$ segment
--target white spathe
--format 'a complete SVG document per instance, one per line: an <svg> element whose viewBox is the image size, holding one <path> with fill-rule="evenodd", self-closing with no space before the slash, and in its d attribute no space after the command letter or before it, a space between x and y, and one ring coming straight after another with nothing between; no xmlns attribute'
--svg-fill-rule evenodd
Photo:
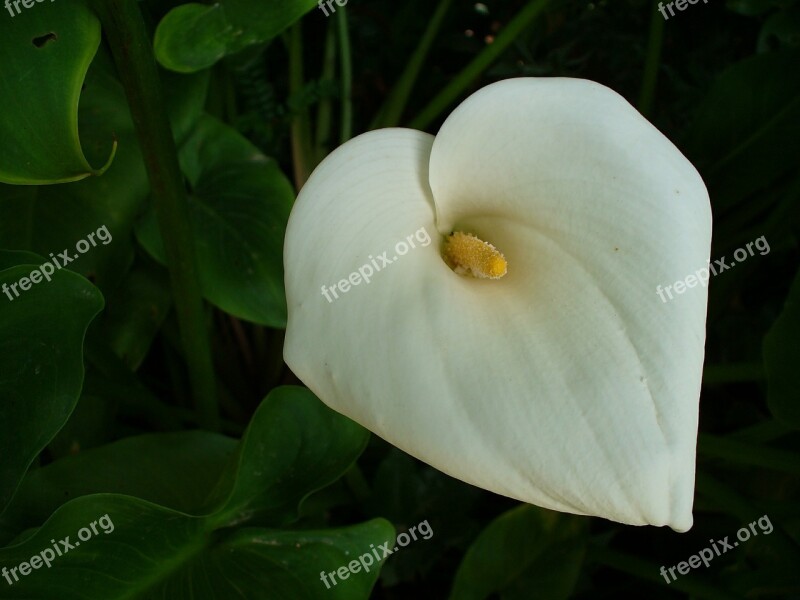
<svg viewBox="0 0 800 600"><path fill-rule="evenodd" d="M408 453L463 481L522 501L565 512L598 516L627 524L668 525L679 532L691 528L699 397L704 349L707 288L697 286L665 303L655 291L705 267L710 253L711 213L707 192L699 174L675 146L614 91L591 81L557 78L521 78L494 83L471 96L448 117L436 138L413 130L385 129L358 136L329 155L304 186L291 215L284 248L289 319L284 353L288 365L322 401ZM469 232L496 246L508 260L508 274L500 280L479 280L454 273L441 258L442 238L455 230ZM321 292L384 254L393 262L330 302ZM399 257L395 246L412 236L416 247ZM433 240L425 247L413 235L424 227Z"/></svg>

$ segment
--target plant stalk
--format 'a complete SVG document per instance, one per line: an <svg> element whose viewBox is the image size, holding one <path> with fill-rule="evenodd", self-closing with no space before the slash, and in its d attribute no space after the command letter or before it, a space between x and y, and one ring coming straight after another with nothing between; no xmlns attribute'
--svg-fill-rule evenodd
<svg viewBox="0 0 800 600"><path fill-rule="evenodd" d="M312 164L312 152L310 119L307 107L299 107L292 119L291 130L291 135L293 171L296 190L299 192L311 174ZM301 22L297 22L291 29L289 33L289 84L291 97L297 99L302 91L304 86L303 47Z"/></svg>
<svg viewBox="0 0 800 600"><path fill-rule="evenodd" d="M353 131L352 83L352 57L346 8L342 7L336 14L338 27L340 50L341 90L341 118L340 143L344 143L351 139Z"/></svg>
<svg viewBox="0 0 800 600"><path fill-rule="evenodd" d="M646 117L650 116L654 101L660 60L663 43L664 27L665 20L657 8L657 3L653 2L651 18L646 52L644 73L638 103L640 113Z"/></svg>
<svg viewBox="0 0 800 600"><path fill-rule="evenodd" d="M209 337L198 275L188 201L170 124L164 104L159 75L145 23L136 0L95 0L94 4L104 29L127 97L150 183L152 196L165 249L181 337L200 426L210 430L218 430L219 412L216 400L216 384Z"/></svg>
<svg viewBox="0 0 800 600"><path fill-rule="evenodd" d="M532 0L507 24L494 41L490 44L471 62L410 122L409 127L422 130L426 128L466 90L517 38L524 31L535 21L549 4L551 0Z"/></svg>
<svg viewBox="0 0 800 600"><path fill-rule="evenodd" d="M416 81L439 31L446 15L452 4L452 0L441 0L422 37L404 71L392 90L382 109L371 125L371 129L386 127L395 127L399 124Z"/></svg>

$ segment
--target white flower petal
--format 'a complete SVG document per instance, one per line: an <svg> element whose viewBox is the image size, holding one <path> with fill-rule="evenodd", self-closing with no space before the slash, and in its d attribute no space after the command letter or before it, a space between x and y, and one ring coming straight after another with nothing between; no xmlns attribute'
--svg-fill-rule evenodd
<svg viewBox="0 0 800 600"><path fill-rule="evenodd" d="M407 452L460 479L515 498L557 510L601 516L626 523L665 525L684 531L691 526L697 408L703 352L706 289L696 288L666 304L654 291L697 270L709 256L710 214L704 184L685 158L617 94L584 80L522 80L503 81L472 96L446 121L432 148L430 175L441 233L464 229L496 245L508 260L508 275L497 281L472 279L454 274L441 259L427 179L431 137L405 130L385 130L361 136L334 152L316 171L302 192L287 230L286 262L289 321L285 354L287 363L322 400ZM432 234L432 244L415 249L330 304L322 297L319 286L344 278L377 255L422 228Z"/></svg>

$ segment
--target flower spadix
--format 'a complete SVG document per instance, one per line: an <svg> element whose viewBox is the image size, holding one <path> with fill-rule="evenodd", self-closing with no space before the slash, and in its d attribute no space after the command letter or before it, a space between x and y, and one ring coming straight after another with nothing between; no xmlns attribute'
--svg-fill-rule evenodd
<svg viewBox="0 0 800 600"><path fill-rule="evenodd" d="M691 527L698 403L703 359L707 290L700 285L664 303L656 288L684 279L706 264L710 251L711 215L706 189L696 170L666 138L614 91L585 80L524 78L499 82L472 95L448 117L436 137L405 129L378 130L353 139L328 156L305 184L291 215L284 246L289 315L284 359L303 382L326 403L406 452L459 479L506 496L555 510L603 517L624 523L667 525L681 532Z"/></svg>
<svg viewBox="0 0 800 600"><path fill-rule="evenodd" d="M507 263L503 255L492 245L479 239L473 235L460 232L455 232L445 239L443 255L446 261L456 273L469 275L480 278L499 279L507 273Z"/></svg>

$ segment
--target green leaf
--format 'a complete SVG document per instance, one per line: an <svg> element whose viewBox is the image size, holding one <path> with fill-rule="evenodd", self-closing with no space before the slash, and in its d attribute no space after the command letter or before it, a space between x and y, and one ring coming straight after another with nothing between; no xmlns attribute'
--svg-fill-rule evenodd
<svg viewBox="0 0 800 600"><path fill-rule="evenodd" d="M686 145L688 154L698 166L708 182L715 211L724 211L736 205L750 194L765 187L785 173L796 168L796 157L800 152L800 78L786 77L786 73L794 73L800 71L800 49L785 49L779 51L755 55L726 70L715 82L698 110Z"/></svg>
<svg viewBox="0 0 800 600"><path fill-rule="evenodd" d="M212 66L228 54L228 45L233 42L230 33L231 29L225 17L224 10L221 4L209 5L190 3L178 7L169 12L158 26L154 43L154 48L157 59L163 66L176 72L189 73L205 69Z"/></svg>
<svg viewBox="0 0 800 600"><path fill-rule="evenodd" d="M296 519L300 502L314 492L337 480L356 460L363 451L369 439L368 431L349 419L327 408L305 387L285 386L273 390L259 408L243 438L240 450L229 470L228 482L222 482L219 492L227 492L222 508L213 519L220 524L245 521L260 525L283 525Z"/></svg>
<svg viewBox="0 0 800 600"><path fill-rule="evenodd" d="M229 600L233 598L257 598L265 600L366 599L378 575L377 569L357 574L328 590L320 579L319 572L337 569L394 535L391 525L380 519L352 527L325 531L278 532L261 529L243 529L233 532L212 532L205 518L189 516L130 497L104 494L79 498L62 507L42 528L18 545L0 551L0 564L7 568L12 585L0 584L0 598L38 600L108 600L137 598L155 600L190 598L197 600ZM50 566L40 560L38 569L24 575L12 569L36 555L48 557ZM43 552L55 546L66 553L61 556Z"/></svg>
<svg viewBox="0 0 800 600"><path fill-rule="evenodd" d="M260 407L209 502L198 502L210 489L211 474L220 468L222 455L231 449L225 438L206 433L145 436L58 462L30 475L21 501L43 488L43 500L32 509L40 514L58 503L61 493L72 499L59 508L39 530L30 531L13 546L0 550L0 565L13 568L68 536L73 549L27 575L9 571L13 585L0 585L0 598L107 600L129 598L170 599L181 597L208 599L252 598L306 600L335 598L343 600L366 599L376 580L381 561L374 560L369 572L359 571L327 588L319 572L331 573L349 565L361 555L372 555L372 547L394 542L394 529L381 518L357 526L323 531L279 531L251 525L273 526L296 518L298 504L312 492L338 479L364 449L368 436L366 430L328 409L305 388L285 387L274 390ZM114 494L97 494L74 498L75 494L97 490L130 490L150 500ZM205 515L188 514L200 505L219 507ZM154 504L155 500L188 509L181 511ZM140 472L128 474L125 482L120 470L126 468ZM17 504L14 510L24 518L26 507ZM167 464L157 464L162 455Z"/></svg>
<svg viewBox="0 0 800 600"><path fill-rule="evenodd" d="M286 225L294 196L292 186L274 161L267 158L233 129L209 116L199 119L196 129L181 149L181 162L192 188L190 207L203 295L213 304L228 313L245 320L280 329L286 325L286 304L283 277L282 248ZM164 265L166 260L155 213L151 209L137 229L137 237L150 254Z"/></svg>
<svg viewBox="0 0 800 600"><path fill-rule="evenodd" d="M150 261L142 261L134 266L120 286L108 298L108 307L98 324L104 338L115 353L131 371L136 371L140 366L149 352L150 347L166 317L172 301L168 274L164 269Z"/></svg>
<svg viewBox="0 0 800 600"><path fill-rule="evenodd" d="M0 104L3 108L3 117L0 122L0 181L17 184L54 183L80 180L92 174L100 174L104 169L97 170L90 165L81 147L78 130L78 105L85 76L100 43L100 24L83 1L39 3L11 16L4 10L0 23ZM111 147L112 138L106 138L107 149Z"/></svg>
<svg viewBox="0 0 800 600"><path fill-rule="evenodd" d="M378 547L382 543L394 540L394 528L384 519L375 519L356 526L326 530L280 531L250 528L240 530L206 557L192 562L181 575L160 586L158 595L147 597L171 599L186 591L182 579L204 581L207 572L238 574L235 589L241 593L243 598L262 598L266 600L348 600L367 599L377 579L383 559L372 562L371 546ZM333 581L329 575L324 582L321 572L328 574L344 567L352 569L345 580L340 580L338 573ZM201 594L197 598L216 598L227 600L231 597L224 594L222 589L206 596ZM357 562L360 556L364 563Z"/></svg>
<svg viewBox="0 0 800 600"><path fill-rule="evenodd" d="M792 285L783 311L764 338L763 351L768 383L768 404L772 413L779 419L796 428L800 428L800 403L798 399L798 389L800 389L800 374L797 369L800 364L800 302L800 273L799 271Z"/></svg>
<svg viewBox="0 0 800 600"><path fill-rule="evenodd" d="M116 382L109 382L101 377L90 365L88 345L91 337L91 326L84 344L86 370L81 395L69 419L47 446L48 459L54 460L67 456L71 456L85 450L109 444L117 439L115 435L116 421L119 411L118 407L119 399L107 391Z"/></svg>
<svg viewBox="0 0 800 600"><path fill-rule="evenodd" d="M3 369L0 378L0 514L5 509L30 464L64 424L73 410L79 396L83 380L82 344L89 324L103 307L103 299L99 291L83 278L66 270L56 270L49 281L36 276L41 280L26 290L20 286L46 261L32 255L0 251L0 363Z"/></svg>
<svg viewBox="0 0 800 600"><path fill-rule="evenodd" d="M529 600L533 598L552 600L566 599L573 593L586 549L587 522L584 518L557 513L529 505L522 505L505 513L490 523L469 549L457 572L450 598L454 600L482 600L497 592L503 600Z"/></svg>
<svg viewBox="0 0 800 600"><path fill-rule="evenodd" d="M0 247L30 250L45 256L75 247L76 243L103 226L107 228L113 239L107 245L102 242L68 266L82 274L94 282L104 293L109 292L121 282L133 261L135 249L133 231L135 220L143 211L150 188L124 92L115 74L115 67L106 52L100 51L90 68L81 99L80 121L84 149L90 157L107 155L113 137L118 140L118 150L113 165L101 176L61 185L33 186L0 186ZM179 140L187 135L202 110L208 82L207 74L188 77L167 73L164 77L165 92L175 133ZM50 9L48 3L30 11Z"/></svg>
<svg viewBox="0 0 800 600"><path fill-rule="evenodd" d="M149 434L125 439L99 448L83 451L76 455L65 457L43 468L32 470L25 478L12 502L0 518L0 544L6 543L23 530L40 525L63 504L81 496L100 493L112 493L129 495L182 512L200 514L207 508L204 504L220 478L225 467L236 449L236 441L225 436L208 432L178 432L159 434Z"/></svg>
<svg viewBox="0 0 800 600"><path fill-rule="evenodd" d="M223 57L233 54L253 45L269 41L284 30L317 5L317 0L220 0L210 5L195 3L185 4L170 11L157 27L154 43L155 54L159 62L168 69L185 73L198 71L212 66Z"/></svg>
<svg viewBox="0 0 800 600"><path fill-rule="evenodd" d="M23 265L40 265L44 260L38 255L34 253L25 251L18 251L4 250L0 249L0 271ZM11 297L7 295L4 297L13 302L13 293ZM1 294L0 298L4 298Z"/></svg>

